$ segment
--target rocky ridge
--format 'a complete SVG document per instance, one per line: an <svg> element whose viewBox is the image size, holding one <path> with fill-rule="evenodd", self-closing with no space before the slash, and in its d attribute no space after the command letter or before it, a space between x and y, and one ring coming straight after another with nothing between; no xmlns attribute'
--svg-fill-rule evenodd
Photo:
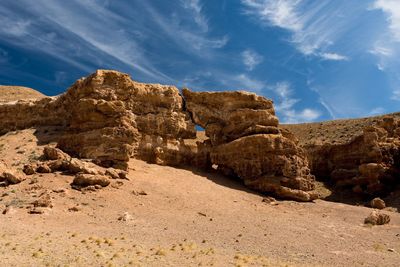
<svg viewBox="0 0 400 267"><path fill-rule="evenodd" d="M286 127L294 131L301 140L301 144L307 155L310 165L311 172L320 180L328 181L334 184L339 188L347 187L358 193L375 196L380 196L392 192L399 183L400 171L400 119L395 115L388 115L380 118L359 120L357 123L357 132L350 137L329 139L330 132L328 127L326 132L321 134L320 139L324 137L327 138L322 142L310 142L307 134L300 134L300 131L304 131L308 126L311 133L315 127L313 125L291 125ZM335 129L340 132L340 126ZM326 124L331 124L334 122L327 122ZM324 128L324 124L319 127Z"/></svg>
<svg viewBox="0 0 400 267"><path fill-rule="evenodd" d="M31 127L55 125L60 126L62 130L56 146L73 157L93 160L93 162L106 168L126 169L130 157L134 157L158 164L182 166L187 165L205 169L217 165L217 169L227 174L240 177L248 186L263 192L272 192L281 197L307 201L317 198L312 192L314 185L314 177L310 174L307 161L301 148L299 148L294 137L278 128L278 120L275 115L272 101L248 92L194 93L184 89L183 98L176 87L156 84L145 84L132 81L128 75L116 71L98 70L94 74L79 80L61 96L33 101L21 101L0 105L0 114L8 114L0 117L0 132L5 133L9 131ZM195 123L205 128L209 140L190 144L186 141L196 138Z"/></svg>

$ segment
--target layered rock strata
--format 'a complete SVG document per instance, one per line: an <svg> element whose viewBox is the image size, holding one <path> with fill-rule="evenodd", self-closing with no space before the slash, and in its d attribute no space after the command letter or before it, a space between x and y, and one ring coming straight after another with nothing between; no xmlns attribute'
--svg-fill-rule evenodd
<svg viewBox="0 0 400 267"><path fill-rule="evenodd" d="M94 74L79 80L61 96L34 101L22 101L0 105L0 114L12 114L8 117L4 116L0 117L0 132L37 126L58 125L63 127L63 132L56 146L74 157L91 159L101 166L127 169L127 162L131 156L162 165L185 165L208 168L214 165L227 174L240 177L248 186L261 191L274 193L282 197L305 201L313 199L314 178L309 172L303 152L297 145L294 137L287 132L282 132L278 127L278 120L274 112L272 101L248 92L194 93L184 89L182 98L177 87L154 84L145 84L132 81L128 75L114 71L98 70ZM63 163L59 166L55 160L51 166L38 166L26 169L27 172L38 171L44 172L53 169L71 167L69 163ZM195 123L204 128L209 139L202 142L189 141L196 138ZM87 180L87 175L80 180Z"/></svg>
<svg viewBox="0 0 400 267"><path fill-rule="evenodd" d="M286 132L281 132L278 127L278 120L275 114L272 101L260 96L246 92L194 92L184 89L183 93L186 103L186 108L191 114L194 122L205 129L206 134L210 139L210 162L225 174L234 175L242 179L247 186L260 191L274 193L279 196L304 201L308 201L317 197L314 193L314 178L310 173L307 160L302 150L297 146L295 138Z"/></svg>
<svg viewBox="0 0 400 267"><path fill-rule="evenodd" d="M400 182L400 119L389 116L380 120L374 125L365 127L362 133L356 136L351 140L337 144L333 143L311 144L304 145L304 148L308 156L312 173L322 180L327 180L331 181L338 186L343 186L350 187L355 193L364 193L372 195L379 195L393 190L394 186Z"/></svg>

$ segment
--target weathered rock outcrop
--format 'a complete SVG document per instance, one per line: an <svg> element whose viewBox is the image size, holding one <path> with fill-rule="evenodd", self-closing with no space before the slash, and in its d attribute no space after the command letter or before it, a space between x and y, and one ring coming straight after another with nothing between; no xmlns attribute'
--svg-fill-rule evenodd
<svg viewBox="0 0 400 267"><path fill-rule="evenodd" d="M0 117L0 132L42 125L58 125L64 127L57 146L69 155L52 150L45 151L46 158L50 161L36 165L28 166L24 169L27 174L38 172L67 171L80 174L77 179L89 184L103 175L89 170L79 162L69 156L92 159L100 166L126 169L128 160L132 156L151 162L164 165L186 165L209 168L214 164L224 173L242 178L247 185L255 189L266 192L273 192L282 197L308 201L316 197L312 192L314 185L314 178L309 172L303 152L297 145L294 137L287 132L278 129L278 120L274 112L272 101L248 92L194 93L184 89L182 98L177 87L154 84L145 84L132 81L128 75L114 71L98 70L94 74L79 80L64 94L55 98L48 98L36 101L0 105L0 114L12 114L10 119L5 116ZM196 138L195 123L205 128L208 139L202 142L187 141Z"/></svg>
<svg viewBox="0 0 400 267"><path fill-rule="evenodd" d="M39 100L21 100L16 102L0 103L0 135L11 131L33 127L42 126L61 126L65 124L65 111L63 105L60 106L56 98L47 97Z"/></svg>
<svg viewBox="0 0 400 267"><path fill-rule="evenodd" d="M84 157L95 159L100 164L106 166L112 166L125 169L130 156L134 154L143 159L156 162L157 151L167 154L164 150L170 147L170 143L180 143L181 139L195 137L194 125L191 121L189 115L182 109L183 101L177 88L172 86L164 86L156 84L143 84L132 81L128 75L113 71L106 71L100 70L88 77L77 81L61 98L61 100L70 114L68 124L67 134L63 136L59 142L58 146L69 153ZM165 164L174 163L174 158L168 159Z"/></svg>
<svg viewBox="0 0 400 267"><path fill-rule="evenodd" d="M226 174L239 176L247 186L263 192L272 192L279 196L304 201L308 201L317 197L313 192L314 186L314 178L310 173L305 155L297 145L295 139L286 131L282 133L278 128L278 120L274 112L272 101L248 92L204 92L196 93L184 88L183 93L186 103L186 108L192 115L194 122L204 128L211 141L209 146L211 163L217 166L217 168Z"/></svg>
<svg viewBox="0 0 400 267"><path fill-rule="evenodd" d="M312 173L322 180L329 180L340 186L347 186L351 188L357 193L365 193L373 195L380 195L393 189L395 185L400 183L400 120L390 116L388 116L372 126L365 127L362 133L356 136L349 141L337 144L333 143L312 144L308 144L304 146L308 156Z"/></svg>

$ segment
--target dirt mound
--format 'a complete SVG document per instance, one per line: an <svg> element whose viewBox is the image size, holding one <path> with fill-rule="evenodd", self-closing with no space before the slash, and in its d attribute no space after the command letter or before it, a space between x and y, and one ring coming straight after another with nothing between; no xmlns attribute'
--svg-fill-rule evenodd
<svg viewBox="0 0 400 267"><path fill-rule="evenodd" d="M18 86L8 86L0 85L0 104L3 103L12 102L10 101L27 100L40 99L46 97L45 95L31 88Z"/></svg>

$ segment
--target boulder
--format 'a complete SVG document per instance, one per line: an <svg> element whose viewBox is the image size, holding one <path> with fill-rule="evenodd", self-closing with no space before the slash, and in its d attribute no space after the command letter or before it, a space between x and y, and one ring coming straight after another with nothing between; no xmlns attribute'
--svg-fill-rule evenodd
<svg viewBox="0 0 400 267"><path fill-rule="evenodd" d="M76 174L72 184L78 186L82 187L99 185L103 187L105 187L109 185L110 183L108 176L100 175L86 174L78 173L80 174Z"/></svg>
<svg viewBox="0 0 400 267"><path fill-rule="evenodd" d="M371 212L368 217L365 218L364 222L365 224L376 225L381 225L388 224L390 221L390 216L388 215L374 210L374 211Z"/></svg>
<svg viewBox="0 0 400 267"><path fill-rule="evenodd" d="M43 158L46 160L69 160L72 158L67 154L63 152L63 151L59 149L54 147L46 146L43 150Z"/></svg>
<svg viewBox="0 0 400 267"><path fill-rule="evenodd" d="M24 174L12 169L8 167L6 163L0 160L0 182L5 182L8 184L17 184L25 180L25 176Z"/></svg>
<svg viewBox="0 0 400 267"><path fill-rule="evenodd" d="M384 201L380 198L375 198L371 200L370 205L373 208L379 209L383 209L386 208L386 205Z"/></svg>

